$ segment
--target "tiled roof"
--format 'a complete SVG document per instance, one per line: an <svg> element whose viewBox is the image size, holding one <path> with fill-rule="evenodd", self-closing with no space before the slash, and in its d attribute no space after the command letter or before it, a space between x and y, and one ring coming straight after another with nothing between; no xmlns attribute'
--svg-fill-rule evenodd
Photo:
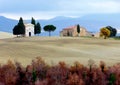
<svg viewBox="0 0 120 85"><path fill-rule="evenodd" d="M76 28L76 26L72 26L68 27L63 29L64 30L70 30Z"/></svg>

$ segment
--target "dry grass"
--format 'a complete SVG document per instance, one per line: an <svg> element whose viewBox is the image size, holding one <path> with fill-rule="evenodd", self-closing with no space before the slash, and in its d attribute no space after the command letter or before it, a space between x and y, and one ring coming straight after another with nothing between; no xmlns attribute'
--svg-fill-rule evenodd
<svg viewBox="0 0 120 85"><path fill-rule="evenodd" d="M93 59L97 65L101 60L106 62L108 66L109 65L112 65L120 62L120 41L118 40L109 39L105 40L103 39L89 38L67 37L32 37L28 38L19 38L5 39L1 39L0 42L0 62L3 63L4 63L9 59L21 62L24 65L26 65L30 63L32 59L38 56L42 57L47 63L51 64L55 64L59 62L60 61L66 61L68 65L69 64L73 64L73 62L78 61L83 64L86 65L87 65L89 59Z"/></svg>
<svg viewBox="0 0 120 85"><path fill-rule="evenodd" d="M15 36L11 33L3 32L0 31L0 39L9 38L13 38Z"/></svg>

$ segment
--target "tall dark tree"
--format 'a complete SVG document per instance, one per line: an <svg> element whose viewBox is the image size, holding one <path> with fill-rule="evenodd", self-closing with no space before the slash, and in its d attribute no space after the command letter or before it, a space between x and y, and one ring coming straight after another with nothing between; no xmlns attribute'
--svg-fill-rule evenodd
<svg viewBox="0 0 120 85"><path fill-rule="evenodd" d="M110 37L114 36L113 35L113 31L111 30L114 29L110 26L105 27L110 31Z"/></svg>
<svg viewBox="0 0 120 85"><path fill-rule="evenodd" d="M32 16L31 23L32 24L34 25L34 34L36 34L36 23L34 18Z"/></svg>
<svg viewBox="0 0 120 85"><path fill-rule="evenodd" d="M39 22L37 22L37 24L35 26L36 29L34 30L36 30L35 33L36 34L40 34L41 32L41 27Z"/></svg>
<svg viewBox="0 0 120 85"><path fill-rule="evenodd" d="M105 27L110 31L110 37L112 37L116 36L117 32L118 31L114 28L110 26Z"/></svg>
<svg viewBox="0 0 120 85"><path fill-rule="evenodd" d="M44 31L48 31L49 32L49 36L51 36L51 32L56 30L56 27L53 25L46 25L45 27L44 25L44 29L43 27Z"/></svg>
<svg viewBox="0 0 120 85"><path fill-rule="evenodd" d="M35 20L32 16L31 23L32 24L34 25L34 34L39 34L40 33L39 30L39 25L38 27Z"/></svg>
<svg viewBox="0 0 120 85"><path fill-rule="evenodd" d="M31 22L31 24L35 25L36 23L35 19L32 17Z"/></svg>
<svg viewBox="0 0 120 85"><path fill-rule="evenodd" d="M22 17L20 17L18 24L19 34L24 35L25 33L25 27Z"/></svg>
<svg viewBox="0 0 120 85"><path fill-rule="evenodd" d="M18 25L15 25L13 29L13 34L18 36L19 34Z"/></svg>
<svg viewBox="0 0 120 85"><path fill-rule="evenodd" d="M113 29L113 36L116 36L117 32L117 31L114 27Z"/></svg>
<svg viewBox="0 0 120 85"><path fill-rule="evenodd" d="M25 28L22 17L20 17L18 24L14 26L16 27L13 28L13 34L18 36L19 35L24 35L25 33Z"/></svg>
<svg viewBox="0 0 120 85"><path fill-rule="evenodd" d="M80 27L78 23L77 27L78 37L80 33Z"/></svg>

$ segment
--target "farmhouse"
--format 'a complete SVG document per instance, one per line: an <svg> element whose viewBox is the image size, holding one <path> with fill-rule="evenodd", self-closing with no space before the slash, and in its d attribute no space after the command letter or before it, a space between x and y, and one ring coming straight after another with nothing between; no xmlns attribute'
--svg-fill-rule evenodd
<svg viewBox="0 0 120 85"><path fill-rule="evenodd" d="M69 27L63 29L60 33L60 36L72 36L73 37L78 36L77 27L77 25ZM93 35L84 28L85 27L80 27L80 36L91 36Z"/></svg>
<svg viewBox="0 0 120 85"><path fill-rule="evenodd" d="M34 25L32 24L24 24L25 26L25 35L23 36L29 37L30 36L34 36Z"/></svg>

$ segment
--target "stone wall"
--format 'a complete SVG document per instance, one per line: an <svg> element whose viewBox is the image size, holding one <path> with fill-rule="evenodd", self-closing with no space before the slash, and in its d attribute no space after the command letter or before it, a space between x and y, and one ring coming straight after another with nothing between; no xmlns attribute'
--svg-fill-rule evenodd
<svg viewBox="0 0 120 85"><path fill-rule="evenodd" d="M72 26L70 27L65 28L60 32L60 36L71 36L75 37L78 36L77 30L77 26ZM80 36L91 36L93 35L84 28L85 27L80 27Z"/></svg>

